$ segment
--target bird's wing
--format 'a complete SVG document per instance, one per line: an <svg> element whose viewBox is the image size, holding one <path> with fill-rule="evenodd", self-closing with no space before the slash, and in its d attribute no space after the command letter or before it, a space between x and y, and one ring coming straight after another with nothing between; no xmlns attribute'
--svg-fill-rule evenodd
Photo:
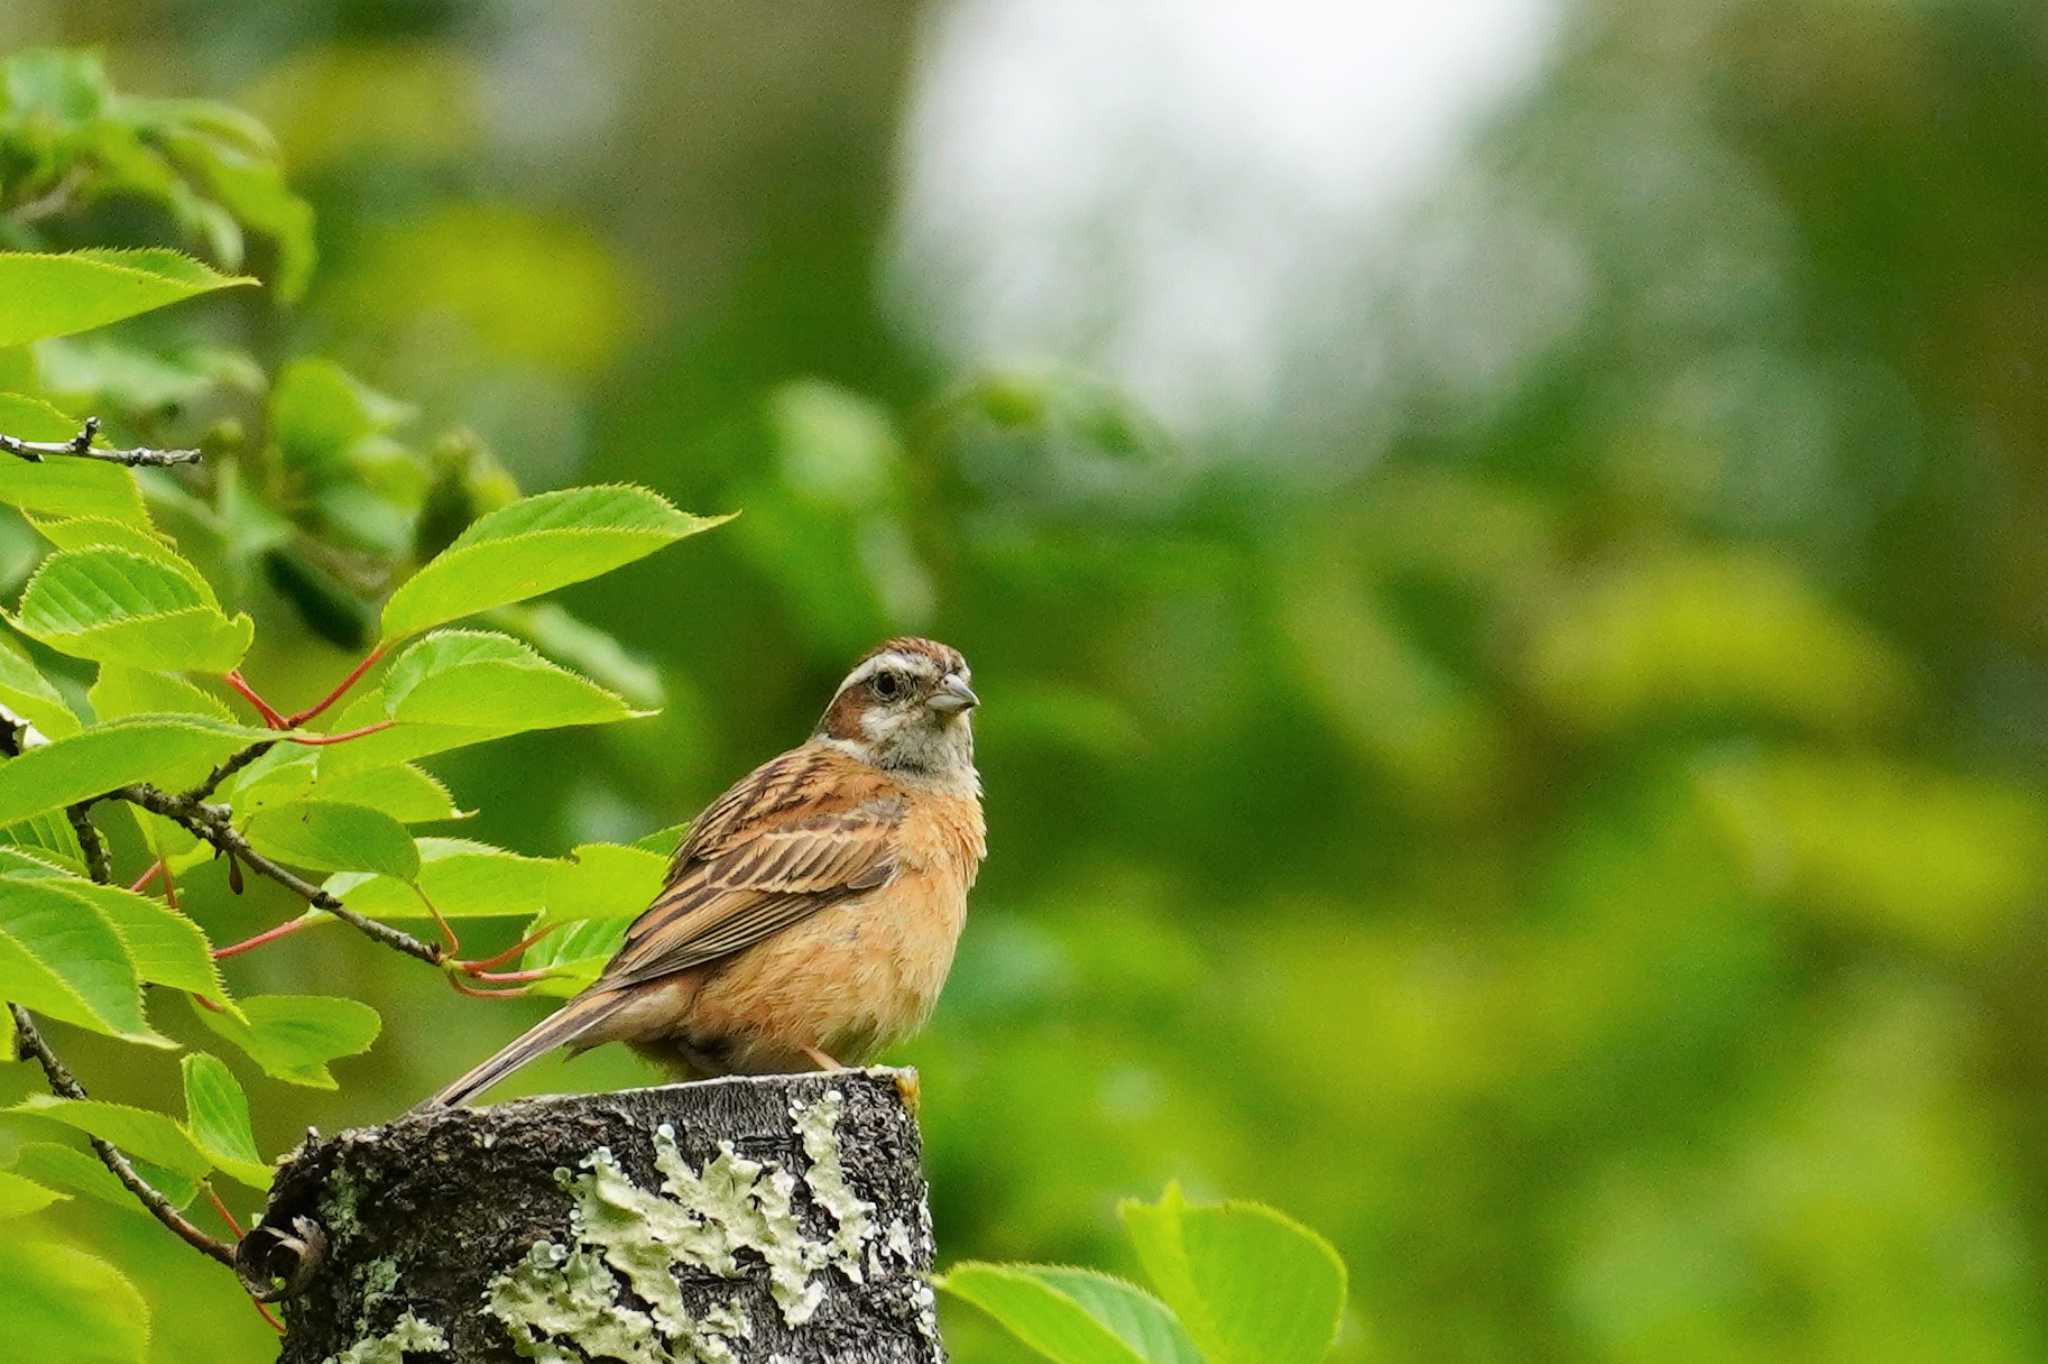
<svg viewBox="0 0 2048 1364"><path fill-rule="evenodd" d="M678 851L665 889L632 926L620 951L597 982L600 989L644 982L734 953L847 896L885 884L896 872L895 846L906 803L878 775L829 750L807 745L755 770L706 810Z"/></svg>

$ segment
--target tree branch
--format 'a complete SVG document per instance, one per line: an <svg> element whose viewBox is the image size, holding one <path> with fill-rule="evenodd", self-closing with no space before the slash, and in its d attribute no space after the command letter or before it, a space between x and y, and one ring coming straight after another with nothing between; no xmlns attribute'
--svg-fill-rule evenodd
<svg viewBox="0 0 2048 1364"><path fill-rule="evenodd" d="M66 814L80 844L91 879L102 884L109 884L113 880L111 859L107 847L89 817L90 801L68 806Z"/></svg>
<svg viewBox="0 0 2048 1364"><path fill-rule="evenodd" d="M231 755L210 771L202 781L184 793L179 799L198 803L207 800L226 779L245 768L270 750L278 740L259 740Z"/></svg>
<svg viewBox="0 0 2048 1364"><path fill-rule="evenodd" d="M170 819L258 874L277 882L314 907L336 917L378 943L435 966L441 966L446 954L440 946L429 944L405 932L347 909L340 899L255 850L244 835L233 827L231 809L188 795L174 795L145 783L117 789L108 794Z"/></svg>
<svg viewBox="0 0 2048 1364"><path fill-rule="evenodd" d="M33 463L40 463L47 455L87 458L134 467L165 467L198 462L203 456L198 449L91 449L100 424L98 417L88 417L78 435L66 442L46 442L30 441L0 433L0 451Z"/></svg>
<svg viewBox="0 0 2048 1364"><path fill-rule="evenodd" d="M159 1222L197 1250L231 1269L235 1266L234 1250L227 1244L206 1234L184 1217L168 1198L140 1175L120 1149L99 1138L91 1138L91 1144L100 1161L138 1199ZM82 1100L89 1097L41 1035L29 1014L20 1005L8 1004L22 1055L33 1056L40 1064L54 1093L64 1098Z"/></svg>

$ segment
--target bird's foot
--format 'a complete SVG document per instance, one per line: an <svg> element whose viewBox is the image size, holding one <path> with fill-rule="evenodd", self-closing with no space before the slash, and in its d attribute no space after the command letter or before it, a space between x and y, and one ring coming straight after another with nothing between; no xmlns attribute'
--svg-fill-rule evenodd
<svg viewBox="0 0 2048 1364"><path fill-rule="evenodd" d="M836 1060L820 1049L807 1045L801 1045L800 1049L820 1071L831 1071L845 1068Z"/></svg>
<svg viewBox="0 0 2048 1364"><path fill-rule="evenodd" d="M914 1115L919 1112L921 1105L921 1081L919 1073L913 1068L895 1068L892 1077L900 1097L910 1113Z"/></svg>

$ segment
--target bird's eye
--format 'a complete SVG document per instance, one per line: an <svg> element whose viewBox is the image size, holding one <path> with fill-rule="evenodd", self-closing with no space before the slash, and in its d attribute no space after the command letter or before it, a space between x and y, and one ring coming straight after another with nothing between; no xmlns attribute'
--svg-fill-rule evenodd
<svg viewBox="0 0 2048 1364"><path fill-rule="evenodd" d="M871 682L872 689L877 696L883 699L889 699L895 697L901 689L901 680L895 672L884 671L876 675Z"/></svg>

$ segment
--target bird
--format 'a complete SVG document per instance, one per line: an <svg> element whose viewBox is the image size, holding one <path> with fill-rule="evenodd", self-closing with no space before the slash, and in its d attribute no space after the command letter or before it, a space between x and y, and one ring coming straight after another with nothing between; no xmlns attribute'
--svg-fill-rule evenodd
<svg viewBox="0 0 2048 1364"><path fill-rule="evenodd" d="M924 1026L947 977L986 845L980 778L974 764L971 670L959 650L929 639L899 636L870 649L846 674L807 741L760 765L715 799L688 827L659 891L596 980L567 1004L423 1103L421 1110L463 1104L530 1061L562 1045L578 1053L609 1041L622 1041L682 1078L788 1073L863 1064Z"/></svg>

